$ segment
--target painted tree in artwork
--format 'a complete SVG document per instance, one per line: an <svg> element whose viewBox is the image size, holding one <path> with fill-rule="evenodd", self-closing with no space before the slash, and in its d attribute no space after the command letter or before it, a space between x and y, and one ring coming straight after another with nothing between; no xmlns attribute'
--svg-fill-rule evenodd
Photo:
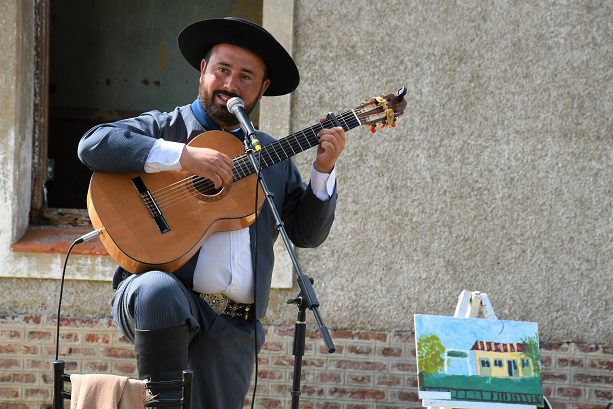
<svg viewBox="0 0 613 409"><path fill-rule="evenodd" d="M533 366L533 372L535 376L540 376L540 357L539 340L537 335L522 338L520 341L526 345L525 355L531 359Z"/></svg>
<svg viewBox="0 0 613 409"><path fill-rule="evenodd" d="M435 374L443 371L444 367L444 362L445 348L440 339L437 335L432 334L421 336L418 340L417 346L418 362L418 369L420 373L427 374Z"/></svg>

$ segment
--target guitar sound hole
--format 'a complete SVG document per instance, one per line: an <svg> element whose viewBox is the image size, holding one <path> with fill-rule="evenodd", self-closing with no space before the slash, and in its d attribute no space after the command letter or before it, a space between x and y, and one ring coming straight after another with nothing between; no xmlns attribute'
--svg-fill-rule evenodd
<svg viewBox="0 0 613 409"><path fill-rule="evenodd" d="M225 196L229 192L230 188L216 188L210 180L199 177L193 176L190 186L190 190L195 196L201 200L208 201L214 201L219 200Z"/></svg>

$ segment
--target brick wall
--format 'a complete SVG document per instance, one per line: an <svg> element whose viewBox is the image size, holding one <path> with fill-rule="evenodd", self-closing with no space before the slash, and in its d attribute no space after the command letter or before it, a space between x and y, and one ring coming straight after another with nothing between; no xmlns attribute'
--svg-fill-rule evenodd
<svg viewBox="0 0 613 409"><path fill-rule="evenodd" d="M301 406L306 409L347 409L420 408L421 404L417 397L416 369L414 340L411 331L380 332L352 330L333 330L331 334L338 352L328 355L313 323L308 333L302 373ZM0 409L40 409L50 407L52 396L52 377L51 364L55 354L55 317L23 315L0 317ZM613 398L613 346L581 343L548 343L542 345L543 385L545 394L556 409L589 409L604 408ZM60 335L60 357L66 361L67 372L96 373L111 373L135 377L136 369L132 347L116 330L108 319L64 318ZM290 406L293 365L292 349L293 327L267 327L267 341L259 358L259 376L256 408L286 408Z"/></svg>

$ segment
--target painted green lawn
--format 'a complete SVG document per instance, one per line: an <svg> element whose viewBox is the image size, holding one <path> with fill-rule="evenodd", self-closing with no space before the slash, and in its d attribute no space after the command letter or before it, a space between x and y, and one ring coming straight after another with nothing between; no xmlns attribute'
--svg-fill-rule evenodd
<svg viewBox="0 0 613 409"><path fill-rule="evenodd" d="M452 389L464 389L477 390L487 392L501 392L523 394L532 394L543 395L540 377L512 378L502 378L475 376L447 375L436 374L434 375L424 375L423 380L423 385L427 388L448 388L452 394L452 399L460 399L483 400L501 401L505 399L501 395L494 393L484 395L482 399L480 394L468 394L460 393L460 396ZM420 390L428 390L423 388L420 383Z"/></svg>

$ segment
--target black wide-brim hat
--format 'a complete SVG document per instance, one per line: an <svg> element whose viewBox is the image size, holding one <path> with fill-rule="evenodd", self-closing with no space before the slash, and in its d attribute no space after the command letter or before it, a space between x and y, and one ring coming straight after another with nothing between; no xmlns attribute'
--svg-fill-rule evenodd
<svg viewBox="0 0 613 409"><path fill-rule="evenodd" d="M199 71L200 65L206 54L214 45L224 43L235 45L249 50L260 57L265 62L270 83L264 95L269 96L285 95L291 92L298 86L300 78L298 70L292 58L279 42L267 31L258 25L243 19L231 17L219 19L209 19L196 22L191 24L182 30L178 37L179 49L188 62Z"/></svg>

